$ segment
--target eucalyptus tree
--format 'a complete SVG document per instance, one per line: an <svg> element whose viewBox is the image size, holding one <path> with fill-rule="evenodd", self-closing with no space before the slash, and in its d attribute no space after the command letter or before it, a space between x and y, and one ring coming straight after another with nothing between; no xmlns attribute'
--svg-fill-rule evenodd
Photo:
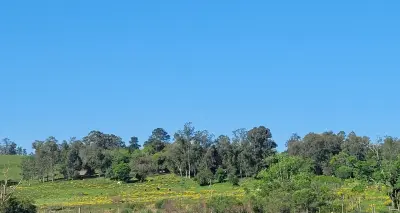
<svg viewBox="0 0 400 213"><path fill-rule="evenodd" d="M148 140L144 142L144 146L146 147L147 146L151 147L152 151L151 150L152 154L162 151L169 142L171 137L170 136L163 128L157 128L153 130L151 136L149 136Z"/></svg>
<svg viewBox="0 0 400 213"><path fill-rule="evenodd" d="M174 134L175 141L183 152L184 157L185 155L186 160L186 164L185 173L187 178L191 178L191 174L192 156L191 151L192 153L192 144L194 143L196 131L191 122L189 122L185 124L183 129Z"/></svg>
<svg viewBox="0 0 400 213"><path fill-rule="evenodd" d="M139 149L140 147L140 146L139 142L138 137L133 136L133 137L130 138L128 149L130 153L133 153L134 151Z"/></svg>

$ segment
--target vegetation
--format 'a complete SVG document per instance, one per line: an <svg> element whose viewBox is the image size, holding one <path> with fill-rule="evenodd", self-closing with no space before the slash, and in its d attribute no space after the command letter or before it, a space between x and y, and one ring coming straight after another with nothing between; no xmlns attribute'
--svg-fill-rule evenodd
<svg viewBox="0 0 400 213"><path fill-rule="evenodd" d="M23 158L23 156L13 155L0 155L0 171L3 171L4 169L8 169L8 178L14 180L20 180L21 178L21 165ZM0 180L4 180L4 177L1 173L0 176Z"/></svg>
<svg viewBox="0 0 400 213"><path fill-rule="evenodd" d="M242 187L234 187L229 183L216 184L211 186L201 187L192 179L182 178L173 174L168 174L164 175L158 175L147 178L145 182L125 183L120 184L116 181L110 180L106 178L93 178L81 180L59 181L41 183L37 182L29 184L25 183L19 186L16 192L17 196L23 198L35 198L35 204L42 208L55 207L53 206L64 207L89 206L120 205L130 203L138 205L141 204L146 206L153 205L160 200L173 200L185 203L192 200L198 201L218 195L238 197L236 199L243 199L245 195L244 187L251 188L255 181L251 179L244 179L240 182Z"/></svg>
<svg viewBox="0 0 400 213"><path fill-rule="evenodd" d="M11 197L11 198L1 206L0 207L0 212L9 213L36 213L37 211L37 210L36 206L31 203L34 203L30 200L24 200L18 199L14 197Z"/></svg>
<svg viewBox="0 0 400 213"><path fill-rule="evenodd" d="M226 211L257 212L351 212L358 211L381 212L400 208L400 139L388 136L373 142L367 136L359 136L352 132L347 135L343 132L309 133L302 138L295 133L286 142L287 150L282 153L278 153L270 130L263 126L255 127L250 130L240 129L234 131L232 137L224 135L216 137L206 130L196 130L191 123L187 123L171 137L162 127L154 129L141 150L137 137L131 137L128 146L116 135L93 131L80 140L75 138L60 143L53 137L33 142L34 153L23 157L21 164L21 176L26 182L17 189L18 198L33 197L40 207L55 206L117 205L121 202L141 204L147 206L156 204L159 209L175 208L182 209L182 202L190 200L197 200L196 207L209 209L214 212Z"/></svg>
<svg viewBox="0 0 400 213"><path fill-rule="evenodd" d="M9 165L4 165L4 167L2 171L3 175L3 181L1 181L0 186L0 212L5 213L36 213L37 208L36 207L30 199L26 199L16 198L14 193L21 182L16 183L9 181Z"/></svg>
<svg viewBox="0 0 400 213"><path fill-rule="evenodd" d="M1 141L0 142L0 155L27 155L26 149L24 149L20 146L16 146L18 145L13 141L12 142L9 138L5 138Z"/></svg>

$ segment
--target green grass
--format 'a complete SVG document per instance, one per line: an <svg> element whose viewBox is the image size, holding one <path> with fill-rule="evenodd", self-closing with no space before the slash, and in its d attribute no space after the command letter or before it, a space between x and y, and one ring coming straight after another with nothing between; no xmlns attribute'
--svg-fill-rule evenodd
<svg viewBox="0 0 400 213"><path fill-rule="evenodd" d="M123 202L126 203L142 203L147 205L151 205L160 200L166 199L179 201L192 200L205 200L216 195L223 195L235 197L242 200L244 196L244 187L250 186L254 180L242 180L241 186L235 187L228 183L222 183L209 186L200 187L194 180L182 178L172 174L158 176L149 177L147 181L143 183L126 183L118 184L117 181L113 181L103 178L88 179L84 180L62 181L39 183L33 183L29 185L25 183L18 187L17 196L34 199L35 204L42 208L53 206L64 207L89 206L97 206L110 205Z"/></svg>
<svg viewBox="0 0 400 213"><path fill-rule="evenodd" d="M94 213L98 208L102 213L104 209L115 209L122 206L119 202L132 203L142 203L150 206L160 200L167 199L174 200L180 202L206 200L212 196L221 195L232 196L242 200L245 197L244 188L251 188L256 181L251 179L242 179L239 187L234 187L228 182L201 187L192 179L181 178L178 176L169 174L159 176L149 177L147 182L139 183L140 182L118 185L117 181L113 181L103 178L98 178L82 180L66 181L59 181L42 183L34 182L30 185L27 182L20 185L17 191L17 196L33 199L35 203L41 208L56 207L68 208L80 206L84 209L89 209ZM346 194L345 209L352 210L360 198L363 211L371 211L371 205L375 205L377 212L382 212L388 209L388 205L390 201L385 187L370 186L358 196L350 191L358 181L349 181L337 192ZM23 157L19 156L0 155L0 172L5 168L9 167L9 179L16 180L20 180L20 164ZM5 178L0 173L0 181ZM156 189L160 186L160 190Z"/></svg>
<svg viewBox="0 0 400 213"><path fill-rule="evenodd" d="M372 212L373 205L375 206L376 212L386 212L391 204L390 198L387 194L387 188L384 186L378 187L378 185L373 185L367 186L363 192L357 193L352 191L353 187L361 182L354 180L355 181L349 180L337 191L338 195L345 195L344 205L346 209L350 212L357 208L357 204L360 200L362 212ZM336 202L340 203L343 201L338 201Z"/></svg>
<svg viewBox="0 0 400 213"><path fill-rule="evenodd" d="M20 176L21 170L20 166L23 156L13 155L0 155L0 172L1 172L0 176L0 180L4 180L3 172L5 168L9 168L8 175L8 179L16 180L20 180L21 176L21 174Z"/></svg>

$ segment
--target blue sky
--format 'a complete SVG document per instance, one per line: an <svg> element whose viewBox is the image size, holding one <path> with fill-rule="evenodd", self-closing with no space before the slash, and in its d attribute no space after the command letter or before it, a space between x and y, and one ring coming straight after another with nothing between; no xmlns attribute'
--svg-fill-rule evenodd
<svg viewBox="0 0 400 213"><path fill-rule="evenodd" d="M373 137L387 135L399 136L398 122L400 118L399 74L400 66L400 1L341 0L333 1L214 1L209 0L195 1L82 1L4 1L0 3L0 138L8 137L30 150L33 140L44 139L51 135L61 140L74 136L81 138L93 129L118 135L128 142L130 136L138 136L141 142L147 139L153 128L164 127L171 135L190 120L197 129L207 129L216 135L227 134L238 128L250 128L261 125L269 126L282 151L287 138L294 132L303 135L311 131L320 132L327 130L355 132Z"/></svg>

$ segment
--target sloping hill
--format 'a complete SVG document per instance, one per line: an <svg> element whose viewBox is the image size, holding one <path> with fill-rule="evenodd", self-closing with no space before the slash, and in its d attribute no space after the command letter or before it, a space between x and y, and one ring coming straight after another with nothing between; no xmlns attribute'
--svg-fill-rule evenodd
<svg viewBox="0 0 400 213"><path fill-rule="evenodd" d="M23 156L13 155L0 155L0 180L2 180L4 179L3 172L5 168L9 167L9 171L8 173L9 179L16 180L18 180L22 177L20 176L21 170L20 166Z"/></svg>

